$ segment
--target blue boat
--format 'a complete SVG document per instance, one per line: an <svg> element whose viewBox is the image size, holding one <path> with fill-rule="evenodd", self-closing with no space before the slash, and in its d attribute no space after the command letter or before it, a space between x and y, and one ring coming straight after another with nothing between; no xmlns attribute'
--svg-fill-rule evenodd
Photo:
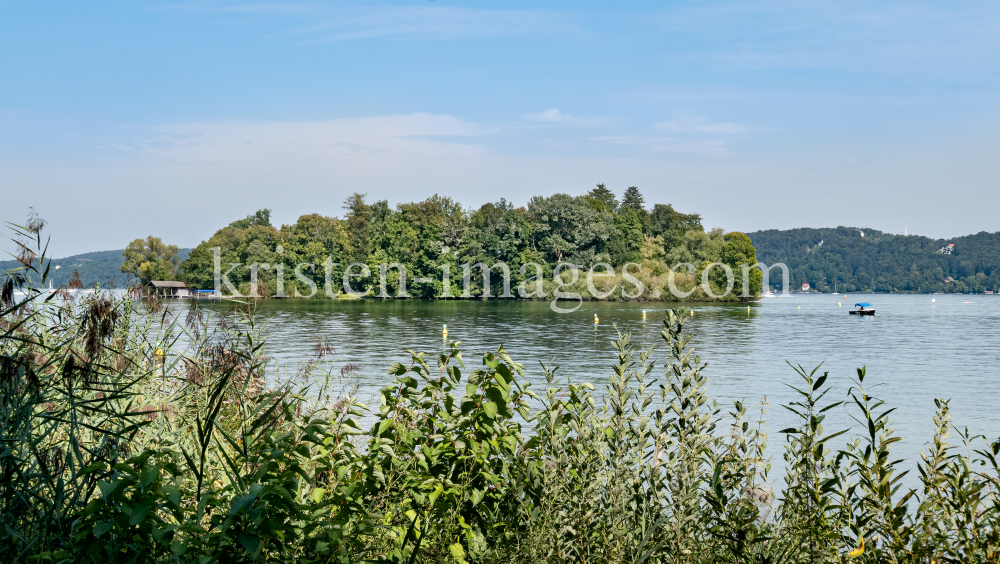
<svg viewBox="0 0 1000 564"><path fill-rule="evenodd" d="M849 314L854 315L866 315L873 316L875 315L875 311L869 303L865 302L864 302L854 304L858 309L849 311Z"/></svg>

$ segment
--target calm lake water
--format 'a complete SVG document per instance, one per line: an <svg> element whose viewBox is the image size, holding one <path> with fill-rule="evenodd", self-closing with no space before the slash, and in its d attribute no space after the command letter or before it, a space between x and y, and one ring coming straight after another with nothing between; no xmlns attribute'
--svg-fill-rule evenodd
<svg viewBox="0 0 1000 564"><path fill-rule="evenodd" d="M698 354L707 365L709 391L726 414L735 399L754 406L765 397L770 404L770 446L778 467L784 437L777 432L796 423L780 406L796 398L786 384L798 385L798 377L785 361L811 368L821 363L833 386L830 401L845 399L857 367L867 366L866 384L882 384L872 392L896 409L893 426L904 439L897 451L912 461L931 437L935 398L950 399L954 423L995 440L1000 434L1000 296L918 295L813 295L766 299L747 306L690 304L696 314L686 320ZM315 339L320 336L335 346L341 362L360 366L363 400L392 380L384 373L394 361L408 362L405 348L433 353L443 350L442 325L447 324L450 339L461 340L467 371L479 363L483 353L502 343L517 362L523 363L536 391L544 389L544 375L538 361L560 365L559 377L592 382L600 392L614 362L615 323L645 346L656 345L654 375L662 380L667 351L661 336L664 309L648 304L586 302L572 314L556 314L544 302L484 301L268 301L263 310L269 318L267 353L292 368L312 356ZM839 430L850 423L851 409L833 411L826 431ZM859 301L871 302L878 312L873 318L848 315L849 307ZM595 327L594 314L601 320Z"/></svg>

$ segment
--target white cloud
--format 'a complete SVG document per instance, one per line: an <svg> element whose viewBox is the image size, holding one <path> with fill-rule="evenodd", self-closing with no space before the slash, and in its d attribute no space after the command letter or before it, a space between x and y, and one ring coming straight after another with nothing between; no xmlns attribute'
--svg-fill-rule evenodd
<svg viewBox="0 0 1000 564"><path fill-rule="evenodd" d="M710 61L724 65L746 68L829 69L923 75L983 74L997 69L996 51L1000 44L1000 34L996 33L1000 12L1000 4L992 0L972 0L961 3L940 3L917 1L892 1L875 3L856 0L835 3L770 0L754 3L711 0L703 2L677 2L650 19L664 32L684 38L683 47L667 55L671 59Z"/></svg>
<svg viewBox="0 0 1000 564"><path fill-rule="evenodd" d="M633 145L651 152L698 154L714 156L724 156L730 153L722 142L717 140L682 140L675 137L668 137L644 135L620 135L618 136L598 136L590 138L591 140L623 145Z"/></svg>
<svg viewBox="0 0 1000 564"><path fill-rule="evenodd" d="M752 128L737 123L725 122L711 122L707 118L699 117L691 117L655 123L653 127L659 130L675 133L690 133L723 134L727 135L750 132Z"/></svg>
<svg viewBox="0 0 1000 564"><path fill-rule="evenodd" d="M620 145L631 145L650 152L698 154L712 156L728 156L730 152L724 140L728 136L752 131L752 128L737 123L727 122L715 122L703 117L684 117L653 124L652 129L670 135L654 135L638 133L632 134L596 136L589 139L593 141L597 141Z"/></svg>
<svg viewBox="0 0 1000 564"><path fill-rule="evenodd" d="M597 127L608 126L613 121L605 118L580 118L562 113L558 108L553 108L539 113L526 116L529 119L540 122L557 123L590 127Z"/></svg>
<svg viewBox="0 0 1000 564"><path fill-rule="evenodd" d="M251 167L268 167L277 162L314 167L336 167L348 162L373 162L390 158L420 158L445 154L457 157L476 155L482 151L477 145L443 140L447 138L476 136L485 133L482 127L452 116L416 113L404 115L339 119L315 122L218 122L173 124L159 127L153 137L142 144L147 157L164 164L202 164L216 166L226 166L239 163Z"/></svg>
<svg viewBox="0 0 1000 564"><path fill-rule="evenodd" d="M537 121L550 122L566 122L576 119L562 113L558 108L553 108L536 114L528 115L529 119L533 119Z"/></svg>
<svg viewBox="0 0 1000 564"><path fill-rule="evenodd" d="M441 6L335 6L322 4L294 2L288 3L264 2L223 6L205 7L186 4L172 6L172 8L226 15L280 17L296 20L291 26L289 33L302 37L308 42L331 42L375 38L390 38L412 40L435 40L490 36L571 34L579 35L583 32L573 22L568 14L562 12L538 10L491 10Z"/></svg>

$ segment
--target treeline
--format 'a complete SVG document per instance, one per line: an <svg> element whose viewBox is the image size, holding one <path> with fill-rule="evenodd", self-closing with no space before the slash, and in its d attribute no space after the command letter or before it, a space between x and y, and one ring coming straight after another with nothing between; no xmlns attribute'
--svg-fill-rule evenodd
<svg viewBox="0 0 1000 564"><path fill-rule="evenodd" d="M646 298L656 293L668 300L671 294L665 288L669 264L692 263L695 273L682 269L676 285L686 290L695 288L706 265L722 261L735 269L735 296L743 286L739 264L757 262L751 245L745 235L714 230L706 232L698 214L679 213L670 204L655 204L648 209L638 188L628 187L620 201L604 184L584 195L576 197L564 194L532 197L526 206L517 207L503 199L471 211L450 198L435 196L423 201L390 206L386 200L367 202L364 194L353 194L344 203L344 217L333 217L315 213L301 216L293 225L274 226L266 209L225 226L191 252L189 257L180 264L175 277L203 290L215 285L215 248L219 248L222 272L243 295L250 291L251 273L246 264L269 265L258 270L259 293L272 296L278 291L277 265L282 265L282 293L289 296L328 297L324 290L314 291L309 285L340 287L347 266L358 262L370 267L371 276L351 277L352 288L380 294L379 265L402 264L406 271L408 295L419 299L448 296L442 279L445 268L450 271L452 289L461 282L464 265L505 263L509 268L511 286L544 277L546 293L551 295L553 270L560 264L575 264L585 271L599 262L618 267L634 262L633 272L647 289ZM636 293L619 274L602 280L603 288L622 288L608 299L621 299L621 292ZM479 269L470 271L471 296L484 296L484 277ZM387 291L395 296L400 287L398 269L387 270ZM489 280L489 296L503 295L503 276L494 274ZM712 271L712 287L726 288L726 277L721 268ZM753 294L759 288L758 274L749 282ZM698 288L689 299L705 299L704 292ZM572 279L569 272L562 272L563 285ZM536 268L520 268L533 263L543 266L540 274ZM575 284L585 286L582 276ZM243 265L230 271L231 264Z"/></svg>
<svg viewBox="0 0 1000 564"><path fill-rule="evenodd" d="M821 291L863 292L964 293L1000 290L1000 233L980 233L952 239L932 239L920 236L890 234L867 228L839 227L819 229L768 230L749 233L759 259L769 265L779 262L788 264L793 289L798 289L804 282ZM776 290L781 280L776 269L769 280ZM937 252L950 244L954 244L951 255Z"/></svg>

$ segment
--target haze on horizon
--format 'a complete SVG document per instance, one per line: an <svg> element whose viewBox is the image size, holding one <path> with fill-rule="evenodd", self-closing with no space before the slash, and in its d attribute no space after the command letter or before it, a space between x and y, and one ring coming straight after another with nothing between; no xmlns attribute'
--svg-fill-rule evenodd
<svg viewBox="0 0 1000 564"><path fill-rule="evenodd" d="M131 240L152 234L180 247L194 247L217 229L258 209L272 208L274 223L292 223L301 214L343 215L342 202L351 192L366 192L371 200L414 201L438 192L471 207L502 198L522 205L534 194L582 194L601 181L620 195L630 184L640 187L648 202L671 203L680 211L702 213L706 226L742 230L849 225L942 238L1000 229L1000 33L1000 4L993 2L760 2L753 6L733 1L631 2L628 8L590 2L510 2L500 10L481 2L419 1L377 5L358 2L0 2L0 197L3 221L21 221L31 205L49 222L53 257L123 247Z"/></svg>

